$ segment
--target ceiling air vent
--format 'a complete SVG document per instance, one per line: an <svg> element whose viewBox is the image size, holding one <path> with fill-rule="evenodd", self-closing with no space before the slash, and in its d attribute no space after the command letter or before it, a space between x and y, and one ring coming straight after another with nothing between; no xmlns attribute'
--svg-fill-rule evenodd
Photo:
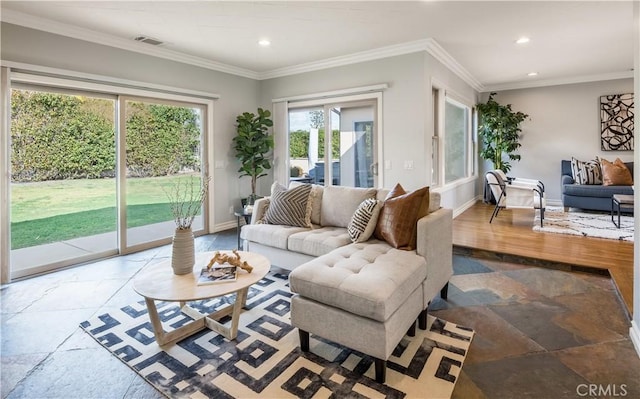
<svg viewBox="0 0 640 399"><path fill-rule="evenodd" d="M140 42L156 46L159 45L163 44L163 42L157 39L146 36L138 36L134 38L134 40Z"/></svg>

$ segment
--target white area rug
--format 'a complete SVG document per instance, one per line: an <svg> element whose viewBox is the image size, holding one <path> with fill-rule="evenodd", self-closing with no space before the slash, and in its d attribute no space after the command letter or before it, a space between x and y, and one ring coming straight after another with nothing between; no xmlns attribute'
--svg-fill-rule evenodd
<svg viewBox="0 0 640 399"><path fill-rule="evenodd" d="M533 227L533 231L538 231L562 234L566 234L590 237L629 241L633 242L634 236L634 220L632 216L621 216L620 229L616 228L611 219L611 215L607 213L594 213L570 211L564 213L561 207L547 207L545 212L544 227L540 228L540 217L537 211ZM617 214L615 217L617 222Z"/></svg>

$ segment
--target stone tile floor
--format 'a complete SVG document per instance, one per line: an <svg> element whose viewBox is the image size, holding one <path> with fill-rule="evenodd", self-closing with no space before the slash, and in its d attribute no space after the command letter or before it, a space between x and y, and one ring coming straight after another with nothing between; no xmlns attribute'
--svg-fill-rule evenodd
<svg viewBox="0 0 640 399"><path fill-rule="evenodd" d="M536 398L590 398L619 397L640 398L640 360L629 337L630 324L610 278L593 274L569 272L511 263L476 259L454 255L455 274L451 280L448 302L438 299L432 304L430 313L441 318L473 328L476 333L454 392L453 398Z"/></svg>
<svg viewBox="0 0 640 399"><path fill-rule="evenodd" d="M628 336L629 324L610 279L595 275L565 272L503 262L481 260L455 255L454 261L455 274L451 281L448 302L437 299L432 305L431 314L475 329L476 333L453 398L565 398L626 396L640 399L640 361ZM78 324L97 313L124 306L141 299L132 289L132 279L143 266L170 257L170 247L163 247L76 267L2 286L0 293L1 309L0 385L2 398L159 398L164 397L80 329ZM236 234L234 229L227 232L196 238L196 249L201 251L236 248ZM589 383L608 389L609 395L588 395Z"/></svg>

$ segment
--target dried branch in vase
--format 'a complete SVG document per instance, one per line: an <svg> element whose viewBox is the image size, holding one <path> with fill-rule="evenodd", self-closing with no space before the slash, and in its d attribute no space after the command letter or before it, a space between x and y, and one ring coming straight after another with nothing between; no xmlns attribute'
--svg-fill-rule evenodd
<svg viewBox="0 0 640 399"><path fill-rule="evenodd" d="M168 189L163 189L168 198L170 207L177 229L182 230L190 229L195 217L199 214L207 195L210 180L209 176L202 178L202 184L200 184L200 179L191 177L176 179L174 184Z"/></svg>

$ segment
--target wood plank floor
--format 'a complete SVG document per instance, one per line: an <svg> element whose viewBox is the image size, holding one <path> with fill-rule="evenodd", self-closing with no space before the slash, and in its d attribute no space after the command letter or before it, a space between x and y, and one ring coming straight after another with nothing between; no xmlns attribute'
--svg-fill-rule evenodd
<svg viewBox="0 0 640 399"><path fill-rule="evenodd" d="M559 234L536 232L532 230L534 210L502 210L490 225L489 221L494 206L478 202L453 220L453 243L456 250L469 251L478 255L491 253L538 260L542 266L547 262L567 265L572 270L578 270L582 268L608 270L630 315L633 309L633 243L613 240Z"/></svg>

